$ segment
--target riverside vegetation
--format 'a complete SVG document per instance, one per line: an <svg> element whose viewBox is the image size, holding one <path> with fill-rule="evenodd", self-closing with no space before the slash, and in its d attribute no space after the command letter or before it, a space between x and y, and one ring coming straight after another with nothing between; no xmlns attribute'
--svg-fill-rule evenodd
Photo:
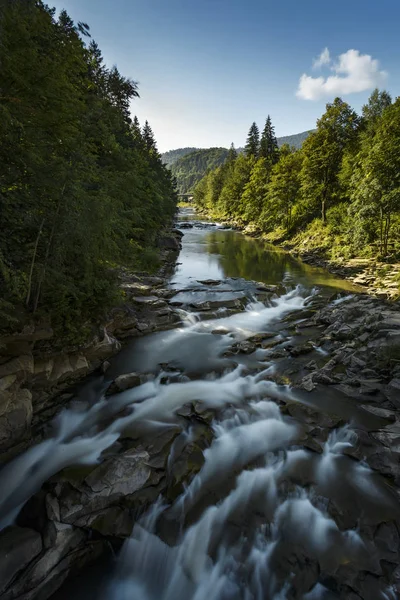
<svg viewBox="0 0 400 600"><path fill-rule="evenodd" d="M262 234L271 241L283 243L303 253L315 252L329 261L347 261L356 257L392 262L399 258L400 246L400 98L393 102L388 92L375 90L371 95L360 116L345 102L339 98L326 106L326 111L317 123L317 129L308 136L299 150L285 145L279 148L270 116L261 135L255 123L251 126L244 153L238 155L232 147L224 164L206 174L194 189L194 200L198 209L218 219L235 223L249 232ZM399 291L400 277L395 274L392 285Z"/></svg>
<svg viewBox="0 0 400 600"><path fill-rule="evenodd" d="M88 25L81 23L75 24L64 10L56 18L55 11L39 1L4 0L0 3L1 41L1 81L0 116L2 132L0 143L0 316L3 329L15 329L32 320L50 321L57 338L68 343L82 342L91 334L93 324L102 320L108 308L123 301L118 283L118 268L121 264L132 270L154 269L158 263L160 231L173 220L177 200L172 177L161 160L150 125L146 122L141 129L137 118L130 118L130 103L139 95L137 83L120 74L116 67L106 68L98 45L90 37Z"/></svg>

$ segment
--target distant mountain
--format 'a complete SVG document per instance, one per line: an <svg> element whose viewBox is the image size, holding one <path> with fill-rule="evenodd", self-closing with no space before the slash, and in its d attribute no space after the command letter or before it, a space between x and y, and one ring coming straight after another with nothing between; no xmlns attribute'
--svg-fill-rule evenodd
<svg viewBox="0 0 400 600"><path fill-rule="evenodd" d="M182 148L174 150L167 151L161 155L163 163L168 166L172 165L174 163L179 159L190 153L195 152L199 148L191 147L185 147L187 148Z"/></svg>
<svg viewBox="0 0 400 600"><path fill-rule="evenodd" d="M297 149L301 148L304 141L309 135L311 133L316 130L309 130L300 133L281 137L277 138L278 144L281 147L284 143L294 147Z"/></svg>
<svg viewBox="0 0 400 600"><path fill-rule="evenodd" d="M168 166L172 165L178 160L183 157L200 149L193 147L189 147L185 148L182 148L171 150L162 154L162 159L164 163ZM279 147L284 144L288 144L298 149L302 146L302 144L307 137L311 133L316 130L310 130L299 133L287 136L279 137L277 139ZM243 151L243 148L238 148L237 151L239 152Z"/></svg>
<svg viewBox="0 0 400 600"><path fill-rule="evenodd" d="M220 165L225 161L228 151L226 148L219 148L199 149L191 147L186 147L169 151L162 154L162 160L172 172L177 181L178 193L187 193L191 192L196 184L205 174L209 169L213 169ZM314 129L296 134L277 138L278 145L288 144L297 149L301 148L303 142ZM239 153L244 151L244 148L237 148Z"/></svg>
<svg viewBox="0 0 400 600"><path fill-rule="evenodd" d="M211 148L207 149L198 149L179 158L173 163L168 166L177 181L177 185L178 193L187 193L191 192L197 183L209 169L213 169L224 163L229 151L225 148Z"/></svg>

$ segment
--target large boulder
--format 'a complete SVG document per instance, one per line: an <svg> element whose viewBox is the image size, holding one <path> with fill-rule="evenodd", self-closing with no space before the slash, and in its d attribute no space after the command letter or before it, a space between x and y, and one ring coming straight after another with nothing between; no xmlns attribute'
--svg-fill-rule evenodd
<svg viewBox="0 0 400 600"><path fill-rule="evenodd" d="M141 383L141 378L139 373L133 372L131 373L123 374L117 377L109 387L106 392L106 395L110 395L124 391L131 388L139 386Z"/></svg>
<svg viewBox="0 0 400 600"><path fill-rule="evenodd" d="M95 529L105 535L122 537L129 536L133 525L128 505L124 503L136 492L151 483L151 476L152 470L147 464L150 458L148 452L132 449L107 460L97 466L81 481L60 483L56 489L57 499L55 508L53 499L53 509L62 522L80 527Z"/></svg>

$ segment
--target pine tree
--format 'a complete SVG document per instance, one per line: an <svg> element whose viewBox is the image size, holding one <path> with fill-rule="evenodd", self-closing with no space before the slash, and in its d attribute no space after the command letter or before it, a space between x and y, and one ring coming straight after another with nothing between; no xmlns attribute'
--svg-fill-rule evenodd
<svg viewBox="0 0 400 600"><path fill-rule="evenodd" d="M229 165L235 162L235 161L237 157L237 152L233 143L232 142L225 162Z"/></svg>
<svg viewBox="0 0 400 600"><path fill-rule="evenodd" d="M254 121L250 128L245 147L245 152L246 156L252 156L256 158L258 157L260 149L260 139L259 130L257 125Z"/></svg>
<svg viewBox="0 0 400 600"><path fill-rule="evenodd" d="M270 115L268 115L263 132L262 133L260 145L260 157L265 158L267 162L267 165L272 166L278 161L279 157L279 153L277 140L275 134L274 128L271 121Z"/></svg>
<svg viewBox="0 0 400 600"><path fill-rule="evenodd" d="M155 140L155 137L151 127L150 126L148 121L146 120L142 130L142 136L145 146L149 152L158 153Z"/></svg>

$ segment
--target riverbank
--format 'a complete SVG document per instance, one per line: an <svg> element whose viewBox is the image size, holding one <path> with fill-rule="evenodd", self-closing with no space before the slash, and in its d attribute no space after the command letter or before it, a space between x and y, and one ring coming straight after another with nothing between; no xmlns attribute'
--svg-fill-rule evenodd
<svg viewBox="0 0 400 600"><path fill-rule="evenodd" d="M375 258L355 257L347 259L340 255L340 249L335 253L339 256L334 259L328 257L327 246L321 246L318 236L297 235L292 240L283 238L276 235L266 235L250 226L246 226L234 220L223 220L222 223L256 239L262 239L287 251L307 264L323 268L335 275L348 280L364 289L368 294L388 300L396 300L400 298L400 262L388 262ZM205 213L196 213L203 218L215 218L215 216Z"/></svg>
<svg viewBox="0 0 400 600"><path fill-rule="evenodd" d="M110 311L102 323L96 328L85 344L61 348L49 323L29 323L20 330L0 335L0 465L41 439L41 426L54 416L73 396L71 387L97 369L106 372L109 358L117 353L126 339L174 326L178 318L163 298L167 293L165 285L173 270L181 247L181 233L176 230L172 230L160 239L160 270L154 275L143 273L132 273L125 269L119 269L119 284L124 301Z"/></svg>

